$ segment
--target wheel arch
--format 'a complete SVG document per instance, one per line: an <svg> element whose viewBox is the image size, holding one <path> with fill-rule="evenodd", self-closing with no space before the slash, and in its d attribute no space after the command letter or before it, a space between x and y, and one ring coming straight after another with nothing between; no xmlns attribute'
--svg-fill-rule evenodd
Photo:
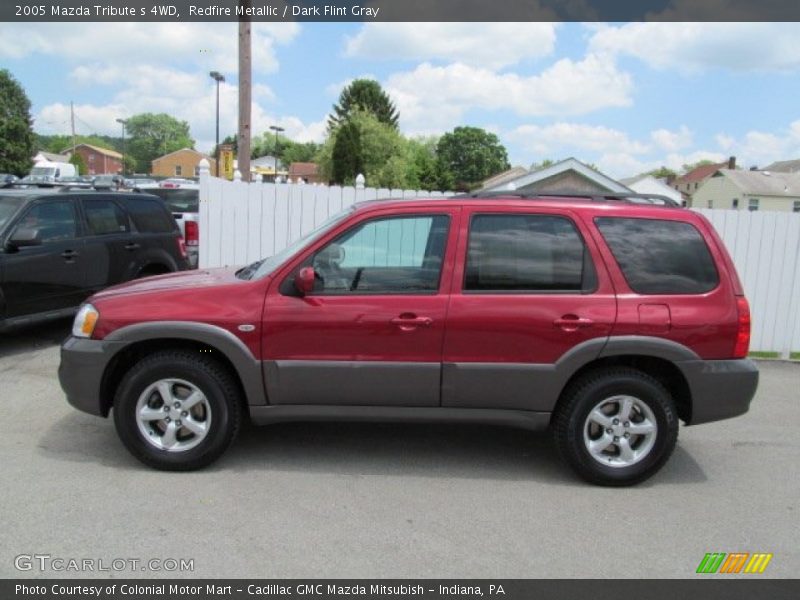
<svg viewBox="0 0 800 600"><path fill-rule="evenodd" d="M691 388L685 375L676 362L699 360L699 356L693 351L685 346L669 340L644 336L621 336L609 338L600 351L592 357L585 352L573 355L566 355L557 367L562 374L560 390L552 412L553 416L563 403L573 384L590 372L618 366L625 366L637 369L657 379L668 391L674 400L680 419L687 423L692 420L692 399Z"/></svg>
<svg viewBox="0 0 800 600"><path fill-rule="evenodd" d="M227 330L211 325L186 322L153 322L133 325L112 332L105 340L113 342L125 342L125 346L112 358L103 375L100 389L103 414L107 415L113 403L114 393L123 376L138 359L155 351L169 349L183 349L208 354L230 372L239 387L240 396L247 405L266 405L266 398L259 362L242 342Z"/></svg>

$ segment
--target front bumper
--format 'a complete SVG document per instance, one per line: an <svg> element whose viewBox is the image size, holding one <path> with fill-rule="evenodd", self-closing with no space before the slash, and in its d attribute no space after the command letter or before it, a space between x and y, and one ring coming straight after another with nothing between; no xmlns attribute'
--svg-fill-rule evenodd
<svg viewBox="0 0 800 600"><path fill-rule="evenodd" d="M61 359L58 371L60 384L66 395L68 402L77 409L91 414L107 417L113 398L102 398L103 377L112 359L127 343L69 337L61 346Z"/></svg>
<svg viewBox="0 0 800 600"><path fill-rule="evenodd" d="M709 360L687 361L677 363L688 383L692 400L691 418L686 423L693 425L730 418L746 413L757 389L759 374L755 363L749 359L738 359L736 360Z"/></svg>

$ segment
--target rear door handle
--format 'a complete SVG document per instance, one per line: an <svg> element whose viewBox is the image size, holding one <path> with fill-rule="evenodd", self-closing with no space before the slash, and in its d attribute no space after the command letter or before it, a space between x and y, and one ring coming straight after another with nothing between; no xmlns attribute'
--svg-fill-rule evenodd
<svg viewBox="0 0 800 600"><path fill-rule="evenodd" d="M581 328L593 326L594 322L592 319L578 317L578 316L569 314L571 315L565 315L560 318L555 319L553 323L555 326L560 328L565 331L575 331Z"/></svg>
<svg viewBox="0 0 800 600"><path fill-rule="evenodd" d="M66 250L60 255L64 258L68 260L76 257L80 254L76 251L72 250Z"/></svg>
<svg viewBox="0 0 800 600"><path fill-rule="evenodd" d="M123 247L127 250L135 250L140 248L140 244L133 242L127 244Z"/></svg>

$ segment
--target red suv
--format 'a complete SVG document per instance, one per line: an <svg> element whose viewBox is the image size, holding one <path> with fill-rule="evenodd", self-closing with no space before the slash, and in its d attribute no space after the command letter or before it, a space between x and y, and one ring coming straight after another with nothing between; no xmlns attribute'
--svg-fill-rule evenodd
<svg viewBox="0 0 800 600"><path fill-rule="evenodd" d="M221 455L236 437L244 412L257 424L302 420L375 420L487 422L536 429L551 427L562 456L585 480L606 485L628 485L647 479L667 461L677 442L678 418L691 425L745 414L757 387L758 372L747 356L750 330L749 309L732 261L710 223L700 214L639 198L506 195L425 200L373 201L351 207L279 253L245 267L166 275L121 285L95 294L77 315L72 335L63 345L59 376L69 402L81 410L106 417L113 407L114 423L124 444L140 461L159 469L186 470L205 466Z"/></svg>

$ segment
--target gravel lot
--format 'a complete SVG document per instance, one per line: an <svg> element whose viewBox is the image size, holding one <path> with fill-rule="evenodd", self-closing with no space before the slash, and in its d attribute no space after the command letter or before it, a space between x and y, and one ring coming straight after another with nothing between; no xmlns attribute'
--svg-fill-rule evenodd
<svg viewBox="0 0 800 600"><path fill-rule="evenodd" d="M670 462L655 478L633 489L603 489L580 483L558 459L548 435L494 427L363 424L289 424L246 429L235 446L207 471L168 475L141 466L121 447L111 422L77 412L66 403L57 381L58 345L70 326L63 322L0 336L0 453L5 461L0 476L3 525L0 529L0 577L80 576L76 573L16 571L13 557L24 553L66 558L194 559L194 577L690 577L706 552L773 552L766 576L796 578L800 561L797 533L800 520L800 364L761 362L761 386L750 413L738 419L681 430L678 448ZM155 576L160 573L123 571L112 576Z"/></svg>

